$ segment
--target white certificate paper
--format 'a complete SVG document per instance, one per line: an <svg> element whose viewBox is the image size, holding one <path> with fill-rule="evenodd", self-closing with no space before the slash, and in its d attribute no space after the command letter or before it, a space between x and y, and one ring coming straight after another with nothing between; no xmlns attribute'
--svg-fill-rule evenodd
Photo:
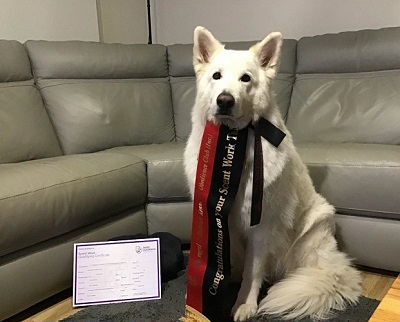
<svg viewBox="0 0 400 322"><path fill-rule="evenodd" d="M161 299L160 264L160 250L158 237L150 239L131 240L91 243L80 243L74 244L73 294L73 307L103 304L156 299Z"/></svg>

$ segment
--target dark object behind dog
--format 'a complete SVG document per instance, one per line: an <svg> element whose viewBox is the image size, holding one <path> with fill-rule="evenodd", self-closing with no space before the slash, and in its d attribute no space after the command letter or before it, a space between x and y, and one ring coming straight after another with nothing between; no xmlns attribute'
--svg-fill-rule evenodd
<svg viewBox="0 0 400 322"><path fill-rule="evenodd" d="M111 241L126 240L130 240L152 238L160 238L160 251L161 273L161 278L162 282L166 282L177 277L177 273L185 268L184 259L181 242L179 238L170 233L166 232L159 232L149 235L142 234L128 235L116 237L109 240Z"/></svg>

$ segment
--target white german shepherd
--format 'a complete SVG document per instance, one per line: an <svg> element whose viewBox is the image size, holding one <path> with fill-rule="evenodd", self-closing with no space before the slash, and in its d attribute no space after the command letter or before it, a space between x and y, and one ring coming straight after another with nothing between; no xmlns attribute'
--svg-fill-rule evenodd
<svg viewBox="0 0 400 322"><path fill-rule="evenodd" d="M203 132L206 122L222 123L240 129L262 117L268 120L287 134L278 149L262 138L264 166L264 191L261 223L250 228L250 216L252 188L254 133L249 129L246 156L240 186L229 217L232 277L238 281L242 281L240 290L232 312L235 321L243 321L257 314L271 314L287 319L295 319L309 316L315 319L328 318L332 309L343 310L348 303L355 304L361 292L361 280L359 272L353 267L350 259L337 249L337 243L334 237L335 230L334 209L323 197L316 192L306 167L302 162L293 144L291 136L280 114L271 91L271 81L277 73L282 35L276 31L246 51L226 50L206 28L196 27L194 34L194 53L193 62L197 80L197 93L192 115L192 129L184 155L185 171L193 197L198 153ZM257 300L262 282L276 283L269 289L267 296L258 304Z"/></svg>

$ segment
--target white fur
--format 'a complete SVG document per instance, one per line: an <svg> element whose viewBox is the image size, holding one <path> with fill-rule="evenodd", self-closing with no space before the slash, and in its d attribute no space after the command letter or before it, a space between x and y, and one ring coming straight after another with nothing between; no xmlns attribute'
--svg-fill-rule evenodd
<svg viewBox="0 0 400 322"><path fill-rule="evenodd" d="M282 119L271 92L271 81L277 70L282 40L281 33L272 33L247 51L226 50L205 28L197 27L195 31L193 62L197 78L197 93L192 115L192 129L184 154L185 173L193 196L198 153L204 127L207 121L226 124L231 127L243 128L250 122L264 117L288 134L277 149L263 138L262 142L264 163L264 189L262 217L259 225L250 227L250 217L252 186L254 136L250 129L241 183L229 219L231 250L232 277L242 283L232 314L235 321L243 321L257 314L269 314L291 319L309 316L320 319L328 318L333 309L342 310L347 303L355 304L361 292L361 277L346 255L338 250L335 238L334 208L315 190L306 167L302 162L294 147L291 136ZM220 115L216 99L221 92L227 92L234 97L235 102L230 115ZM270 288L266 297L258 304L257 299L261 285L265 280L275 284ZM244 82L239 79L246 73L251 77L251 82ZM213 79L214 72L220 72L221 79Z"/></svg>

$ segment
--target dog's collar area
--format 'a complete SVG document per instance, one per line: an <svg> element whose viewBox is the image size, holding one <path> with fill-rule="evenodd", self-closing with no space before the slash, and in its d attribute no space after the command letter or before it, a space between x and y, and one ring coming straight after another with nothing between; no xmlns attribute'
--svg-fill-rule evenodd
<svg viewBox="0 0 400 322"><path fill-rule="evenodd" d="M274 146L277 147L281 144L286 135L285 133L273 124L266 119L264 118L259 118L259 119L255 124L251 123L249 125L250 128L254 130L255 129L255 125L257 125L260 135Z"/></svg>

